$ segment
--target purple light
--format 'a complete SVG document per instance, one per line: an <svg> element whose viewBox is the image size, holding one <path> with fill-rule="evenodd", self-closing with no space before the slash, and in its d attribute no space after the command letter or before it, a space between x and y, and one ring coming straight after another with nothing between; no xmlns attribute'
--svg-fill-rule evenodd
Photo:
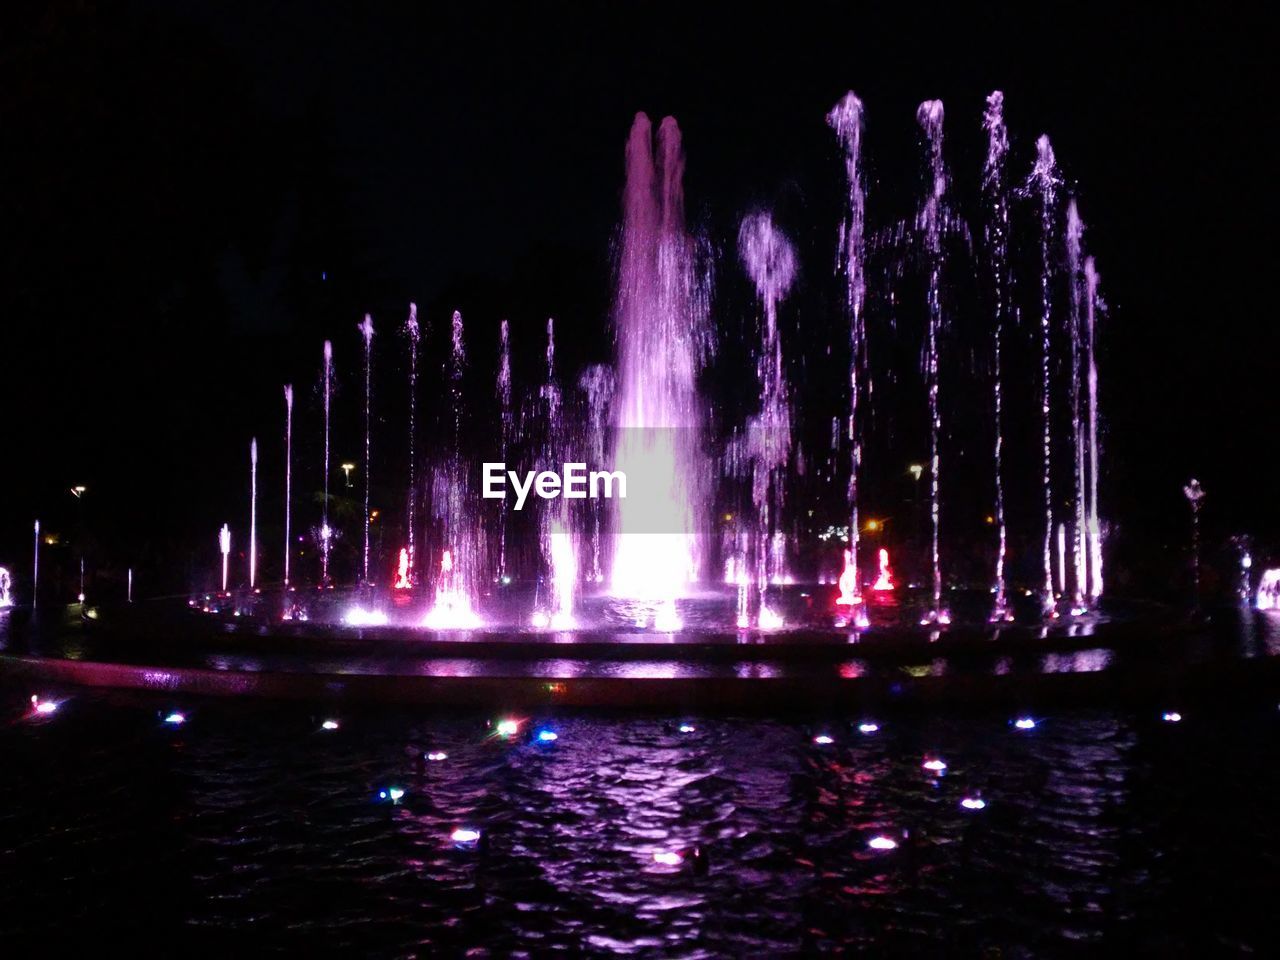
<svg viewBox="0 0 1280 960"><path fill-rule="evenodd" d="M442 751L432 751L425 754L425 758L431 762L438 762L446 760L448 756L446 752Z"/></svg>

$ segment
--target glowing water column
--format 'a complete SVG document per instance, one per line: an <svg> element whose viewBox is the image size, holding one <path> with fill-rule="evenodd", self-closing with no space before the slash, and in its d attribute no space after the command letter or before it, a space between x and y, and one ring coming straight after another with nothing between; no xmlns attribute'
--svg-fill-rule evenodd
<svg viewBox="0 0 1280 960"><path fill-rule="evenodd" d="M333 366L332 343L326 340L323 346L323 378L322 382L323 398L324 441L323 448L323 483L322 522L320 530L322 573L321 571L321 584L327 586L329 581L329 562L332 533L328 518L329 504L330 458L332 370Z"/></svg>
<svg viewBox="0 0 1280 960"><path fill-rule="evenodd" d="M1007 534L1004 494L1003 457L1004 433L1002 367L1002 343L1008 288L1008 250L1009 214L1004 172L1008 146L1008 136L1003 117L1003 93L995 90L987 99L984 126L988 135L988 149L982 182L989 209L984 230L990 261L994 315L993 319L994 443L995 513L998 542L992 590L994 597L990 618L992 622L1013 621L1013 613L1008 603L1006 578Z"/></svg>
<svg viewBox="0 0 1280 960"><path fill-rule="evenodd" d="M219 547L222 558L222 593L227 593L229 566L229 557L231 549L231 533L227 524L224 524L219 533Z"/></svg>
<svg viewBox="0 0 1280 960"><path fill-rule="evenodd" d="M862 599L858 560L860 531L859 508L859 478L861 462L861 427L857 416L866 355L866 337L863 311L865 299L865 190L862 182L860 153L863 124L863 107L859 98L851 91L828 114L827 121L844 145L848 191L848 208L840 230L838 262L846 278L846 304L850 325L850 409L848 421L848 435L851 450L849 489L850 526L845 568L838 581L841 589L837 604L851 607L852 623L863 628L869 624Z"/></svg>
<svg viewBox="0 0 1280 960"><path fill-rule="evenodd" d="M6 568L0 567L0 610L12 606L11 590L12 580L10 573Z"/></svg>
<svg viewBox="0 0 1280 960"><path fill-rule="evenodd" d="M418 361L420 330L417 318L416 304L410 303L405 329L409 342L409 398L408 443L409 477L406 511L407 545L403 551L407 564L401 576L398 570L397 582L403 581L406 589L412 586L416 556L415 541L417 490L416 455L416 428Z"/></svg>
<svg viewBox="0 0 1280 960"><path fill-rule="evenodd" d="M34 522L34 541L32 606L33 612L37 606L38 600L38 581L39 565L40 543L40 522L37 518Z"/></svg>
<svg viewBox="0 0 1280 960"><path fill-rule="evenodd" d="M252 438L250 450L251 464L251 512L250 521L249 568L249 586L252 591L256 585L256 519L258 450L256 438Z"/></svg>
<svg viewBox="0 0 1280 960"><path fill-rule="evenodd" d="M1104 587L1102 545L1098 506L1099 443L1098 438L1098 373L1095 354L1095 324L1098 299L1098 275L1093 257L1086 257L1084 264L1085 286L1087 387L1088 391L1087 415L1088 419L1089 477L1087 529L1089 541L1090 574L1089 599L1096 604Z"/></svg>
<svg viewBox="0 0 1280 960"><path fill-rule="evenodd" d="M292 385L285 385L283 389L286 409L285 444L286 451L285 470L284 519L284 550L283 585L287 590L290 578L291 534L291 491L293 390Z"/></svg>
<svg viewBox="0 0 1280 960"><path fill-rule="evenodd" d="M1184 493L1191 507L1192 519L1192 565L1194 600L1198 605L1200 597L1200 533L1199 514L1205 493L1198 480L1193 477L1184 488Z"/></svg>
<svg viewBox="0 0 1280 960"><path fill-rule="evenodd" d="M1051 243L1056 189L1060 182L1050 139L1043 134L1037 141L1037 159L1027 186L1030 191L1038 192L1041 202L1041 272L1040 277L1041 299L1040 331L1043 507L1045 523L1042 550L1043 573L1042 612L1047 619L1058 617L1053 578L1052 545L1054 533L1054 515L1051 461L1051 340L1052 303L1051 292Z"/></svg>
<svg viewBox="0 0 1280 960"><path fill-rule="evenodd" d="M364 341L365 393L364 415L365 437L365 476L363 534L363 551L362 582L369 583L370 537L370 509L371 425L371 353L374 331L371 315L366 314L363 321L358 327Z"/></svg>

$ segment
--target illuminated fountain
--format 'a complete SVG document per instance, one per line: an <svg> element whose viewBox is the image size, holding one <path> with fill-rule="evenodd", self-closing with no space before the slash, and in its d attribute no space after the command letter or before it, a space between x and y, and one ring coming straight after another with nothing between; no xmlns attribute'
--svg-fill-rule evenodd
<svg viewBox="0 0 1280 960"><path fill-rule="evenodd" d="M1054 509L1052 485L1051 380L1051 335L1052 313L1051 283L1052 263L1052 241L1056 192L1060 181L1051 144L1047 136L1042 135L1037 141L1037 158L1026 189L1038 195L1041 202L1040 244L1041 254L1040 288L1041 292L1040 334L1043 492L1044 530L1042 556L1044 577L1041 602L1043 615L1048 618L1058 617L1053 581L1052 540L1054 533Z"/></svg>
<svg viewBox="0 0 1280 960"><path fill-rule="evenodd" d="M227 592L228 585L229 565L229 557L231 549L231 533L228 525L224 524L220 530L218 542L222 560L222 575L221 580L223 593Z"/></svg>
<svg viewBox="0 0 1280 960"><path fill-rule="evenodd" d="M476 607L483 528L474 506L478 498L471 489L469 464L462 454L463 410L462 382L466 361L463 320L460 312L454 311L451 322L451 354L449 380L450 437L445 456L434 466L432 477L432 514L441 527L443 547L435 584L433 604L421 625L435 629L473 629L482 625Z"/></svg>
<svg viewBox="0 0 1280 960"><path fill-rule="evenodd" d="M1070 347L1070 397L1073 480L1072 566L1074 573L1071 611L1073 615L1083 614L1088 586L1087 565L1085 484L1086 480L1085 449L1086 440L1082 414L1082 329L1084 321L1080 285L1083 278L1081 272L1081 249L1084 226L1080 218L1076 200L1072 198L1068 201L1066 233L1067 265L1071 310L1068 324Z"/></svg>
<svg viewBox="0 0 1280 960"><path fill-rule="evenodd" d="M617 394L614 406L615 437L612 467L637 480L632 489L652 494L612 500L614 544L610 586L614 596L641 601L663 629L676 629L680 622L674 603L699 576L703 557L699 526L708 511L709 464L700 445L704 407L695 386L696 375L713 347L712 329L708 321L707 277L700 269L699 243L685 230L681 134L673 117L660 123L655 159L650 120L643 114L636 115L626 149L626 187L613 319L617 350Z"/></svg>
<svg viewBox="0 0 1280 960"><path fill-rule="evenodd" d="M329 524L329 502L331 415L331 407L333 364L332 343L326 339L323 346L323 361L322 384L324 436L323 449L323 486L322 519L319 534L321 553L321 586L329 586L329 561L333 531Z"/></svg>
<svg viewBox="0 0 1280 960"><path fill-rule="evenodd" d="M845 277L846 309L850 326L850 400L847 433L850 445L849 504L850 509L849 548L845 553L845 566L840 578L840 593L836 605L850 608L850 618L855 628L869 625L861 593L858 562L860 530L859 507L859 477L861 466L861 425L858 412L860 393L865 390L866 338L864 311L866 290L865 213L865 196L861 168L861 145L863 125L863 104L851 90L827 115L827 122L836 132L845 150L847 190L847 211L841 225L838 249L838 264Z"/></svg>
<svg viewBox="0 0 1280 960"><path fill-rule="evenodd" d="M1089 466L1088 514L1086 522L1089 546L1089 601L1095 604L1101 596L1104 584L1103 569L1102 537L1098 511L1099 450L1098 431L1098 374L1095 352L1095 325L1098 302L1098 276L1093 257L1087 257L1084 262L1087 383L1088 397L1087 407Z"/></svg>
<svg viewBox="0 0 1280 960"><path fill-rule="evenodd" d="M1261 611L1271 611L1280 610L1280 568L1271 568L1263 571L1255 596L1255 608Z"/></svg>
<svg viewBox="0 0 1280 960"><path fill-rule="evenodd" d="M991 267L991 280L993 303L993 331L994 457L995 521L998 541L992 590L994 597L990 618L992 622L1013 621L1014 615L1008 602L1006 577L1007 533L1005 509L1003 463L1004 429L1002 385L1002 343L1008 296L1008 248L1009 214L1004 174L1009 139L1003 118L1003 92L995 91L987 99L984 126L988 134L988 149L983 175L983 186L988 208L984 231Z"/></svg>
<svg viewBox="0 0 1280 960"><path fill-rule="evenodd" d="M925 623L945 624L950 622L950 613L943 608L940 544L940 464L941 408L939 402L939 339L945 319L941 299L942 274L944 261L943 242L947 212L944 205L947 181L942 152L944 110L940 100L922 102L916 114L927 142L929 180L924 201L917 216L917 228L921 235L928 265L928 326L924 358L925 379L928 396L930 436L930 508L931 528L930 551L931 577L931 605L924 618Z"/></svg>
<svg viewBox="0 0 1280 960"><path fill-rule="evenodd" d="M257 535L257 482L258 450L256 438L252 438L250 448L251 470L251 497L249 561L249 587L252 591L256 586L257 553L256 549Z"/></svg>
<svg viewBox="0 0 1280 960"><path fill-rule="evenodd" d="M8 570L4 567L0 567L0 609L7 609L13 605L12 596L12 579Z"/></svg>
<svg viewBox="0 0 1280 960"><path fill-rule="evenodd" d="M870 589L875 592L892 592L895 588L889 558L889 551L885 548L880 548L878 552L878 575Z"/></svg>
<svg viewBox="0 0 1280 960"><path fill-rule="evenodd" d="M416 548L415 544L417 491L416 428L418 397L418 359L420 332L415 304L410 303L405 329L409 345L409 372L408 387L409 391L408 418L408 478L405 521L407 545L401 552L401 562L397 572L396 587L400 589L408 589L412 587L415 577Z"/></svg>
<svg viewBox="0 0 1280 960"><path fill-rule="evenodd" d="M371 464L372 344L374 329L371 316L367 313L358 328L364 341L364 372L365 376L364 407L364 425L365 429L364 446L364 491L362 569L362 583L369 583L371 504Z"/></svg>
<svg viewBox="0 0 1280 960"><path fill-rule="evenodd" d="M568 497L562 496L554 500L543 502L539 517L540 545L548 573L549 593L547 610L535 610L535 625L564 630L576 627L575 609L578 586L578 546ZM555 352L554 321L549 318L546 325L546 380L540 392L545 416L545 425L542 462L552 464L565 462L571 458L566 419L562 410L562 396L555 377Z"/></svg>
<svg viewBox="0 0 1280 960"><path fill-rule="evenodd" d="M512 385L510 355L509 322L505 319L500 323L499 342L499 359L496 383L496 394L499 405L499 460L505 464L514 438L515 427L512 400ZM506 548L507 526L506 511L502 510L498 520L497 541L497 575L500 580L507 576Z"/></svg>
<svg viewBox="0 0 1280 960"><path fill-rule="evenodd" d="M771 581L783 575L782 560L771 547L779 542L787 467L791 452L791 413L777 318L778 305L793 284L797 267L794 249L765 212L746 216L739 230L739 253L764 309L764 324L755 364L760 398L759 411L747 422L744 454L750 465L751 499L755 514L751 535L752 547L740 562L746 568L746 576L739 577L738 627L748 627L753 613L756 626L782 627L781 617L766 606L766 591Z"/></svg>
<svg viewBox="0 0 1280 960"><path fill-rule="evenodd" d="M284 393L286 412L285 441L285 482L284 505L284 546L283 585L287 589L290 583L291 533L292 475L292 431L293 409L293 385L284 385Z"/></svg>

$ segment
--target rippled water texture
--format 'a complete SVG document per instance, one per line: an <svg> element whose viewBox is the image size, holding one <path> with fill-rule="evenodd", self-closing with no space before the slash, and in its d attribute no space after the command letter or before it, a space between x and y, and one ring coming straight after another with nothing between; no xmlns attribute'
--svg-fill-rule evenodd
<svg viewBox="0 0 1280 960"><path fill-rule="evenodd" d="M527 717L511 739L495 736L490 717L382 711L335 713L341 728L326 733L319 709L240 702L181 703L188 722L175 728L160 719L176 704L132 696L74 693L47 719L24 718L28 690L0 685L0 857L0 938L7 956L111 945L145 955L226 957L229 952L359 956L472 955L796 956L832 951L967 956L1215 955L1249 948L1269 954L1277 844L1275 811L1278 713L1273 705L1162 722L1158 714L1093 712L1041 717L1035 730L1016 730L1007 716L882 717L878 733L859 734L857 718L818 722L572 715ZM705 850L708 874L654 861L654 853ZM471 850L454 847L448 836L459 825L479 827L487 841ZM395 784L407 791L398 806L377 802L376 793ZM878 834L898 841L896 850L873 852L867 841ZM922 769L928 758L945 759L945 775ZM979 795L987 808L969 812L959 801ZM536 741L544 727L557 732L554 743Z"/></svg>

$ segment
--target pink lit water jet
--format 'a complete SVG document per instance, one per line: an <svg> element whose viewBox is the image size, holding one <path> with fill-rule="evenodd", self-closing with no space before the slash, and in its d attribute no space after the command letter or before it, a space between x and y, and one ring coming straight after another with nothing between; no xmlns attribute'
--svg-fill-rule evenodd
<svg viewBox="0 0 1280 960"><path fill-rule="evenodd" d="M650 601L661 611L668 610L699 576L703 546L699 535L710 472L700 444L704 407L695 387L696 376L713 344L707 309L707 276L701 271L698 244L684 229L683 158L679 128L673 118L665 118L659 127L655 159L650 120L643 114L636 115L626 149L626 185L614 312L618 389L614 410L616 431L611 468L640 479L633 495L613 501L613 551L610 590L615 596Z"/></svg>

